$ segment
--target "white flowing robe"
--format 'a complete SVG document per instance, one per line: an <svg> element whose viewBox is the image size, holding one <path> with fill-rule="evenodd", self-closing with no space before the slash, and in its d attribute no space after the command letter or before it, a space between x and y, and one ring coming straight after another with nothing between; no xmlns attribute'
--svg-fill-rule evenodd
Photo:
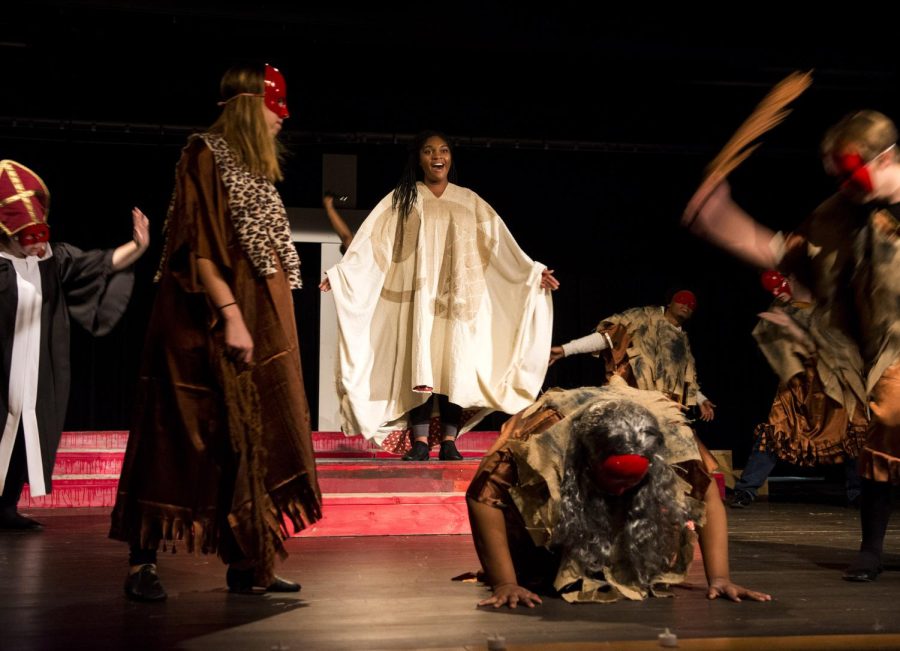
<svg viewBox="0 0 900 651"><path fill-rule="evenodd" d="M492 207L472 191L450 183L439 198L419 182L417 204L404 221L391 208L392 194L384 198L361 225L342 261L327 271L337 307L339 351L336 381L341 408L342 428L346 435L362 434L380 444L388 433L406 428L406 413L426 400L429 393L415 388L428 387L475 414L460 426L462 434L493 410L513 414L531 404L540 390L547 367L552 331L552 301L549 290L540 289L543 266L525 255Z"/></svg>

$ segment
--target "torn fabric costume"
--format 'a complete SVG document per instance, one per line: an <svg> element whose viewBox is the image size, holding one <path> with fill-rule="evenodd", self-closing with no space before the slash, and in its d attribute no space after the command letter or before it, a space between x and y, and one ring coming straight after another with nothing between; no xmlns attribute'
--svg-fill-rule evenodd
<svg viewBox="0 0 900 651"><path fill-rule="evenodd" d="M285 517L297 530L320 518L321 498L316 476L308 410L302 377L291 289L299 286L299 261L290 239L286 214L275 187L263 177L253 175L239 162L222 136L208 132L190 139L177 166L175 191L167 220L165 251L159 274L159 288L148 328L134 418L112 518L111 537L154 550L158 544L183 540L189 550L219 554L227 564L246 559L255 562L258 582L272 582L274 555L284 555ZM200 282L197 263L200 258L211 260L229 285L254 342L254 363L239 367L226 357L223 323Z"/></svg>
<svg viewBox="0 0 900 651"><path fill-rule="evenodd" d="M339 326L339 366L337 383L344 434L361 434L387 447L407 425L407 413L427 400L428 394L413 389L427 386L465 409L459 432L466 432L492 411L514 413L531 403L541 387L546 370L552 325L551 293L540 288L542 265L533 261L521 250L496 212L475 192L450 183L439 198L419 182L416 205L404 220L391 207L393 193L384 198L363 223L342 261L327 272L334 294ZM394 439L386 443L385 438L394 431Z"/></svg>
<svg viewBox="0 0 900 651"><path fill-rule="evenodd" d="M900 203L870 212L865 226L853 244L856 257L853 280L859 314L863 356L868 362L867 386L870 396L871 420L865 446L860 455L860 474L867 478L900 484Z"/></svg>
<svg viewBox="0 0 900 651"><path fill-rule="evenodd" d="M783 460L802 466L837 463L856 458L864 442L867 425L866 392L862 377L863 365L857 346L846 334L827 323L824 312L814 309L812 304L800 301L784 302L776 300L770 311L782 312L796 328L794 337L786 327L765 319L760 320L752 333L761 351L779 378L779 384L767 422L758 425L754 434L761 449L770 450Z"/></svg>
<svg viewBox="0 0 900 651"><path fill-rule="evenodd" d="M698 388L695 363L685 331L665 318L665 307L649 306L630 309L602 320L595 329L607 339L608 345L601 353L605 363L607 381L614 375L622 376L629 385L645 390L657 390L684 406L697 405Z"/></svg>
<svg viewBox="0 0 900 651"><path fill-rule="evenodd" d="M112 272L112 250L83 251L64 243L53 243L41 259L34 256L19 258L0 252L0 406L4 424L0 441L0 493L8 481L22 481L26 478L7 478L17 434L24 437L29 488L31 496L40 496L51 492L51 476L64 423L70 386L69 322L72 318L94 336L104 335L112 329L126 309L133 285L133 275L130 270Z"/></svg>
<svg viewBox="0 0 900 651"><path fill-rule="evenodd" d="M677 405L657 392L643 391L626 386L617 378L608 386L548 391L534 404L507 421L496 443L484 458L467 492L466 498L503 510L508 542L519 585L533 590L557 592L569 602L609 602L624 598L635 600L671 594L654 586L682 582L692 561L696 536L692 527L703 525L705 509L702 499L710 482L692 433ZM599 572L588 573L574 558L568 557L553 545L553 533L559 522L563 480L570 454L573 422L586 411L604 403L634 404L649 411L657 421L665 442L660 461L675 470L677 488L656 511L643 513L642 517L682 523L651 542L653 552L671 560L667 569L644 584L635 580L628 564L628 555L644 551L631 549L623 534L625 523L615 523L605 537L611 547L610 560Z"/></svg>
<svg viewBox="0 0 900 651"><path fill-rule="evenodd" d="M865 447L860 452L858 467L861 477L883 482L900 483L900 235L900 204L884 206L855 204L839 193L824 202L797 230L798 237L790 238L781 266L800 275L805 272L811 281L807 285L814 290L823 318L857 342L863 360L865 388L869 400L870 418Z"/></svg>

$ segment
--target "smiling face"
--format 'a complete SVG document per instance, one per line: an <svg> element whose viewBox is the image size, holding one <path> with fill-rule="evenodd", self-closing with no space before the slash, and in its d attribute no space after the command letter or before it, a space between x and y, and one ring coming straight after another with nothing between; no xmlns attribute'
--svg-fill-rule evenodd
<svg viewBox="0 0 900 651"><path fill-rule="evenodd" d="M419 150L419 162L424 174L424 182L429 185L447 185L448 177L452 162L451 151L447 142L439 136L430 136Z"/></svg>

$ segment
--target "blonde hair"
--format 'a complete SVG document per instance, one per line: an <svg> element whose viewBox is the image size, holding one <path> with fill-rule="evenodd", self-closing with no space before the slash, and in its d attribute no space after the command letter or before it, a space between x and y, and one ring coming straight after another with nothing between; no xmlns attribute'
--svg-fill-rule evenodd
<svg viewBox="0 0 900 651"><path fill-rule="evenodd" d="M898 136L897 129L892 120L882 113L872 110L862 110L847 115L826 131L821 144L822 155L826 157L840 152L849 147L857 151L863 160L867 162L872 160L896 143Z"/></svg>
<svg viewBox="0 0 900 651"><path fill-rule="evenodd" d="M281 166L283 154L282 146L271 134L265 120L263 99L264 89L264 66L240 65L230 69L223 75L220 85L220 93L224 102L222 113L209 130L222 135L240 160L251 172L274 182L284 180Z"/></svg>

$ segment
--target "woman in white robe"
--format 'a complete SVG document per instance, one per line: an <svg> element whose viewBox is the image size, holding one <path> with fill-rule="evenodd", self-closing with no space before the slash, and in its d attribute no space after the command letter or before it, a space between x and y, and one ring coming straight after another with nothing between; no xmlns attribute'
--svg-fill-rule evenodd
<svg viewBox="0 0 900 651"><path fill-rule="evenodd" d="M549 291L560 285L546 266L534 261L522 251L493 208L472 191L451 182L452 152L447 137L431 131L418 134L412 145L407 166L395 190L378 204L357 232L342 261L329 270L321 288L334 290L339 330L339 367L336 380L345 435L361 434L394 453L408 450L405 460L428 459L432 409L437 405L442 417L439 433L442 460L462 459L454 443L457 435L471 429L491 411L515 413L532 402L540 389L548 365L544 352L551 341L552 303Z"/></svg>

